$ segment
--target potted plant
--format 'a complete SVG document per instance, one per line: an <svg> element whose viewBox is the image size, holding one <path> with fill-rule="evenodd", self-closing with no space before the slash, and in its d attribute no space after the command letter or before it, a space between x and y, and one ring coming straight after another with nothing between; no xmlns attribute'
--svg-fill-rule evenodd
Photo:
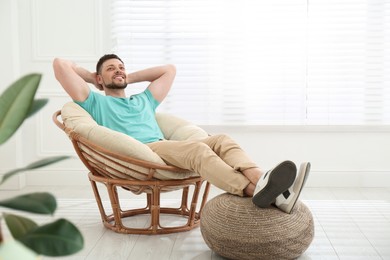
<svg viewBox="0 0 390 260"><path fill-rule="evenodd" d="M35 259L37 255L57 256L61 256L73 254L82 249L84 241L82 235L75 225L69 221L62 218L47 224L39 225L30 218L14 214L2 212L0 216L0 259L10 260L19 259ZM0 146L3 144L15 133L25 120L33 115L47 104L48 99L34 99L37 90L41 79L41 74L29 74L22 77L9 86L0 97ZM56 199L52 194L45 192L37 192L0 200L0 207L3 207L32 213L53 215L57 207ZM16 169L0 175L0 186L8 179L16 174L49 165L67 158L67 156L57 156L40 160L32 163L24 167ZM10 231L13 238L6 240L3 235L2 228L3 220Z"/></svg>

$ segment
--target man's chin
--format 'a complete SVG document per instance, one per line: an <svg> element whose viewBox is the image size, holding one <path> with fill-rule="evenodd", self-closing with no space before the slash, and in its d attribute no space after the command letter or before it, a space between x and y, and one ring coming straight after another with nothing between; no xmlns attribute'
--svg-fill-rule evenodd
<svg viewBox="0 0 390 260"><path fill-rule="evenodd" d="M113 84L109 84L105 86L106 88L111 89L125 89L127 86L127 84L121 85Z"/></svg>

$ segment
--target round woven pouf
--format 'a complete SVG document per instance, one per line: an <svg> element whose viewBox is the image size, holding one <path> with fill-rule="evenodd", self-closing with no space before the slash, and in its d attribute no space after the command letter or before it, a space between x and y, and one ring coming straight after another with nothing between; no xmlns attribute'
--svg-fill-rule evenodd
<svg viewBox="0 0 390 260"><path fill-rule="evenodd" d="M290 214L287 214L275 207L263 208L259 208L252 203L251 198L245 198L225 193L217 196L206 203L201 216L200 230L207 245L215 252L224 257L231 259L238 259L242 260L247 259L279 259L294 259L298 257L308 248L314 237L314 226L312 214L307 206L299 200Z"/></svg>

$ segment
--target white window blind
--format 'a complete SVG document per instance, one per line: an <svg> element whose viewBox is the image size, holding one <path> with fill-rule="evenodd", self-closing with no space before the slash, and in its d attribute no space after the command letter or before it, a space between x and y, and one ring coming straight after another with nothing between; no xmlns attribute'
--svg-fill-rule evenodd
<svg viewBox="0 0 390 260"><path fill-rule="evenodd" d="M128 72L167 63L176 64L177 76L171 92L160 107L160 111L170 112L199 124L268 125L384 125L390 123L390 0L207 0L112 0L112 27L113 51L124 59ZM145 84L129 85L129 95L145 89Z"/></svg>

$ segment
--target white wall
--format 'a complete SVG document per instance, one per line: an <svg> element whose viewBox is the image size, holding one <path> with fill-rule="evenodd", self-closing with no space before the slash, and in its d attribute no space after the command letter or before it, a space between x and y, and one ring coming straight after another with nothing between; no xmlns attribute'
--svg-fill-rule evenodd
<svg viewBox="0 0 390 260"><path fill-rule="evenodd" d="M390 187L390 167L388 163L390 151L390 133L388 128L372 127L320 127L298 126L296 127L231 127L224 130L222 127L210 128L209 132L226 132L233 136L252 157L256 162L261 163L264 169L268 169L278 162L287 159L292 160L298 164L303 161L311 161L312 169L307 185L314 187L386 187Z"/></svg>
<svg viewBox="0 0 390 260"><path fill-rule="evenodd" d="M16 136L0 149L0 172L24 165L32 161L49 156L66 154L76 156L66 136L52 123L51 114L70 100L54 78L51 65L53 58L57 56L71 59L92 70L97 60L101 55L110 52L109 20L109 0L55 0L1 0L0 5L0 12L2 40L0 55L3 59L0 78L4 85L0 86L1 91L11 82L21 75L32 72L39 72L44 74L37 97L50 99L49 104L36 116L26 122ZM215 127L209 126L205 129L211 133L225 132L233 136L264 169L271 167L280 160L289 159L299 162L307 160L312 162L313 169L307 186L349 186L390 187L390 168L388 161L390 150L390 135L389 128L363 127L241 127ZM76 157L55 165L38 170L12 180L5 188L19 188L25 185L83 185L88 184L85 168Z"/></svg>
<svg viewBox="0 0 390 260"><path fill-rule="evenodd" d="M52 67L52 59L57 56L71 59L84 66L93 69L98 58L105 52L109 52L110 39L108 30L110 26L107 12L110 2L102 0L85 0L81 1L71 0L1 0L0 5L0 27L1 37L0 58L2 56L0 80L2 84L0 88L1 92L12 82L22 75L33 72L38 72L44 74L36 98L49 98L49 102L42 111L33 118L27 120L15 136L4 145L0 147L0 156L1 160L0 173L25 165L33 161L50 156L66 154L75 155L65 135L52 123L51 116L54 111L60 109L62 105L70 100L54 78ZM79 161L73 159L31 173L13 178L0 188L17 189L25 185L46 184L78 184L85 180L84 169Z"/></svg>
<svg viewBox="0 0 390 260"><path fill-rule="evenodd" d="M1 39L0 56L3 60L0 64L0 82L2 83L0 86L0 92L4 92L5 87L12 83L19 74L19 66L20 68L18 53L19 55L19 45L18 30L12 30L12 28L18 29L18 22L17 5L15 1L0 1L0 27ZM0 168L0 173L5 172L5 169L11 169L17 167L21 161L21 158L16 155L21 154L20 131L16 135L5 144L0 147L0 159L1 163ZM25 179L23 175L20 175L9 180L3 187L8 188L19 188L25 184Z"/></svg>

